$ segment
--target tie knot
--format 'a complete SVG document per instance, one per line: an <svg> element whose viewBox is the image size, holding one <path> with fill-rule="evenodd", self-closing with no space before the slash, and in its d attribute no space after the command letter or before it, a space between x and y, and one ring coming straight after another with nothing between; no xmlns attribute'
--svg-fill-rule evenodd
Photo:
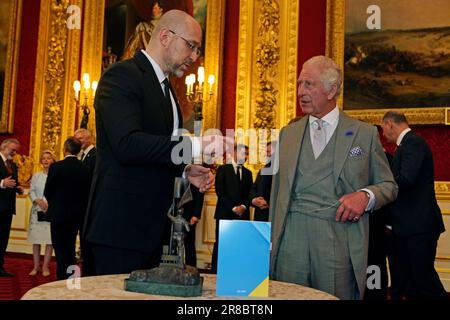
<svg viewBox="0 0 450 320"><path fill-rule="evenodd" d="M316 129L318 130L322 130L324 122L322 119L319 119L315 120L316 125Z"/></svg>
<svg viewBox="0 0 450 320"><path fill-rule="evenodd" d="M164 85L164 92L166 97L168 97L169 91L169 86L170 86L168 78L165 78L163 82L162 82Z"/></svg>

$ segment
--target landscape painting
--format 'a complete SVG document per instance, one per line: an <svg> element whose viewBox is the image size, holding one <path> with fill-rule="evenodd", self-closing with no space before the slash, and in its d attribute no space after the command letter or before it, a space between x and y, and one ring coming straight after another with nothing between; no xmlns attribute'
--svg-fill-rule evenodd
<svg viewBox="0 0 450 320"><path fill-rule="evenodd" d="M351 110L394 108L422 108L450 106L450 0L431 0L424 2L420 0L346 0L345 5L344 88L344 109ZM379 6L378 16L379 28L370 28L368 21L373 13L368 8L373 5Z"/></svg>

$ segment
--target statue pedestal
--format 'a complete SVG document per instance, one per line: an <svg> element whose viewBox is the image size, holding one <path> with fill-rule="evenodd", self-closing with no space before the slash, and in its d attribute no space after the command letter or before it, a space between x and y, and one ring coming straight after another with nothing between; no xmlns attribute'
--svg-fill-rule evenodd
<svg viewBox="0 0 450 320"><path fill-rule="evenodd" d="M203 279L196 268L189 266L183 268L177 265L165 264L161 264L159 267L148 270L141 270L133 271L128 279L125 279L125 290L128 291L159 295L163 295L185 297L193 297L202 295Z"/></svg>

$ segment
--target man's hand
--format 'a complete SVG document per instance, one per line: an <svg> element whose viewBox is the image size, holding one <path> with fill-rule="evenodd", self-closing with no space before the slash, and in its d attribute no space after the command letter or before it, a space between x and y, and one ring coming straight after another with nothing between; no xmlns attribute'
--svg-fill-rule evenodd
<svg viewBox="0 0 450 320"><path fill-rule="evenodd" d="M17 188L19 195L23 195L24 193L24 188L22 186L18 186Z"/></svg>
<svg viewBox="0 0 450 320"><path fill-rule="evenodd" d="M267 209L269 207L266 201L263 197L259 196L261 197L257 197L252 200L252 204L260 209Z"/></svg>
<svg viewBox="0 0 450 320"><path fill-rule="evenodd" d="M240 206L236 206L231 210L239 216L241 217L245 212L246 209L245 208L243 205L238 205Z"/></svg>
<svg viewBox="0 0 450 320"><path fill-rule="evenodd" d="M192 216L189 223L190 225L194 225L198 223L199 219L195 216Z"/></svg>
<svg viewBox="0 0 450 320"><path fill-rule="evenodd" d="M16 180L13 179L12 176L10 176L4 179L3 180L3 186L6 188L15 188L17 183L16 184Z"/></svg>
<svg viewBox="0 0 450 320"><path fill-rule="evenodd" d="M203 193L207 191L214 185L215 179L214 175L211 172L209 168L206 168L199 165L190 165L185 168L186 175L190 183L199 188L199 191Z"/></svg>
<svg viewBox="0 0 450 320"><path fill-rule="evenodd" d="M335 220L337 221L344 222L349 221L354 222L358 221L365 211L368 204L369 200L363 191L359 191L344 195L344 196L339 199L341 203L336 212L336 216Z"/></svg>

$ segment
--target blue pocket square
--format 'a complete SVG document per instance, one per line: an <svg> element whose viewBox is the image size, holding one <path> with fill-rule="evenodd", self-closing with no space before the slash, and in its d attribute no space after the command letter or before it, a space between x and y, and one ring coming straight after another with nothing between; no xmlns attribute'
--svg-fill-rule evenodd
<svg viewBox="0 0 450 320"><path fill-rule="evenodd" d="M351 149L349 153L349 157L351 157L352 158L361 156L364 152L364 151L360 146L356 146Z"/></svg>

